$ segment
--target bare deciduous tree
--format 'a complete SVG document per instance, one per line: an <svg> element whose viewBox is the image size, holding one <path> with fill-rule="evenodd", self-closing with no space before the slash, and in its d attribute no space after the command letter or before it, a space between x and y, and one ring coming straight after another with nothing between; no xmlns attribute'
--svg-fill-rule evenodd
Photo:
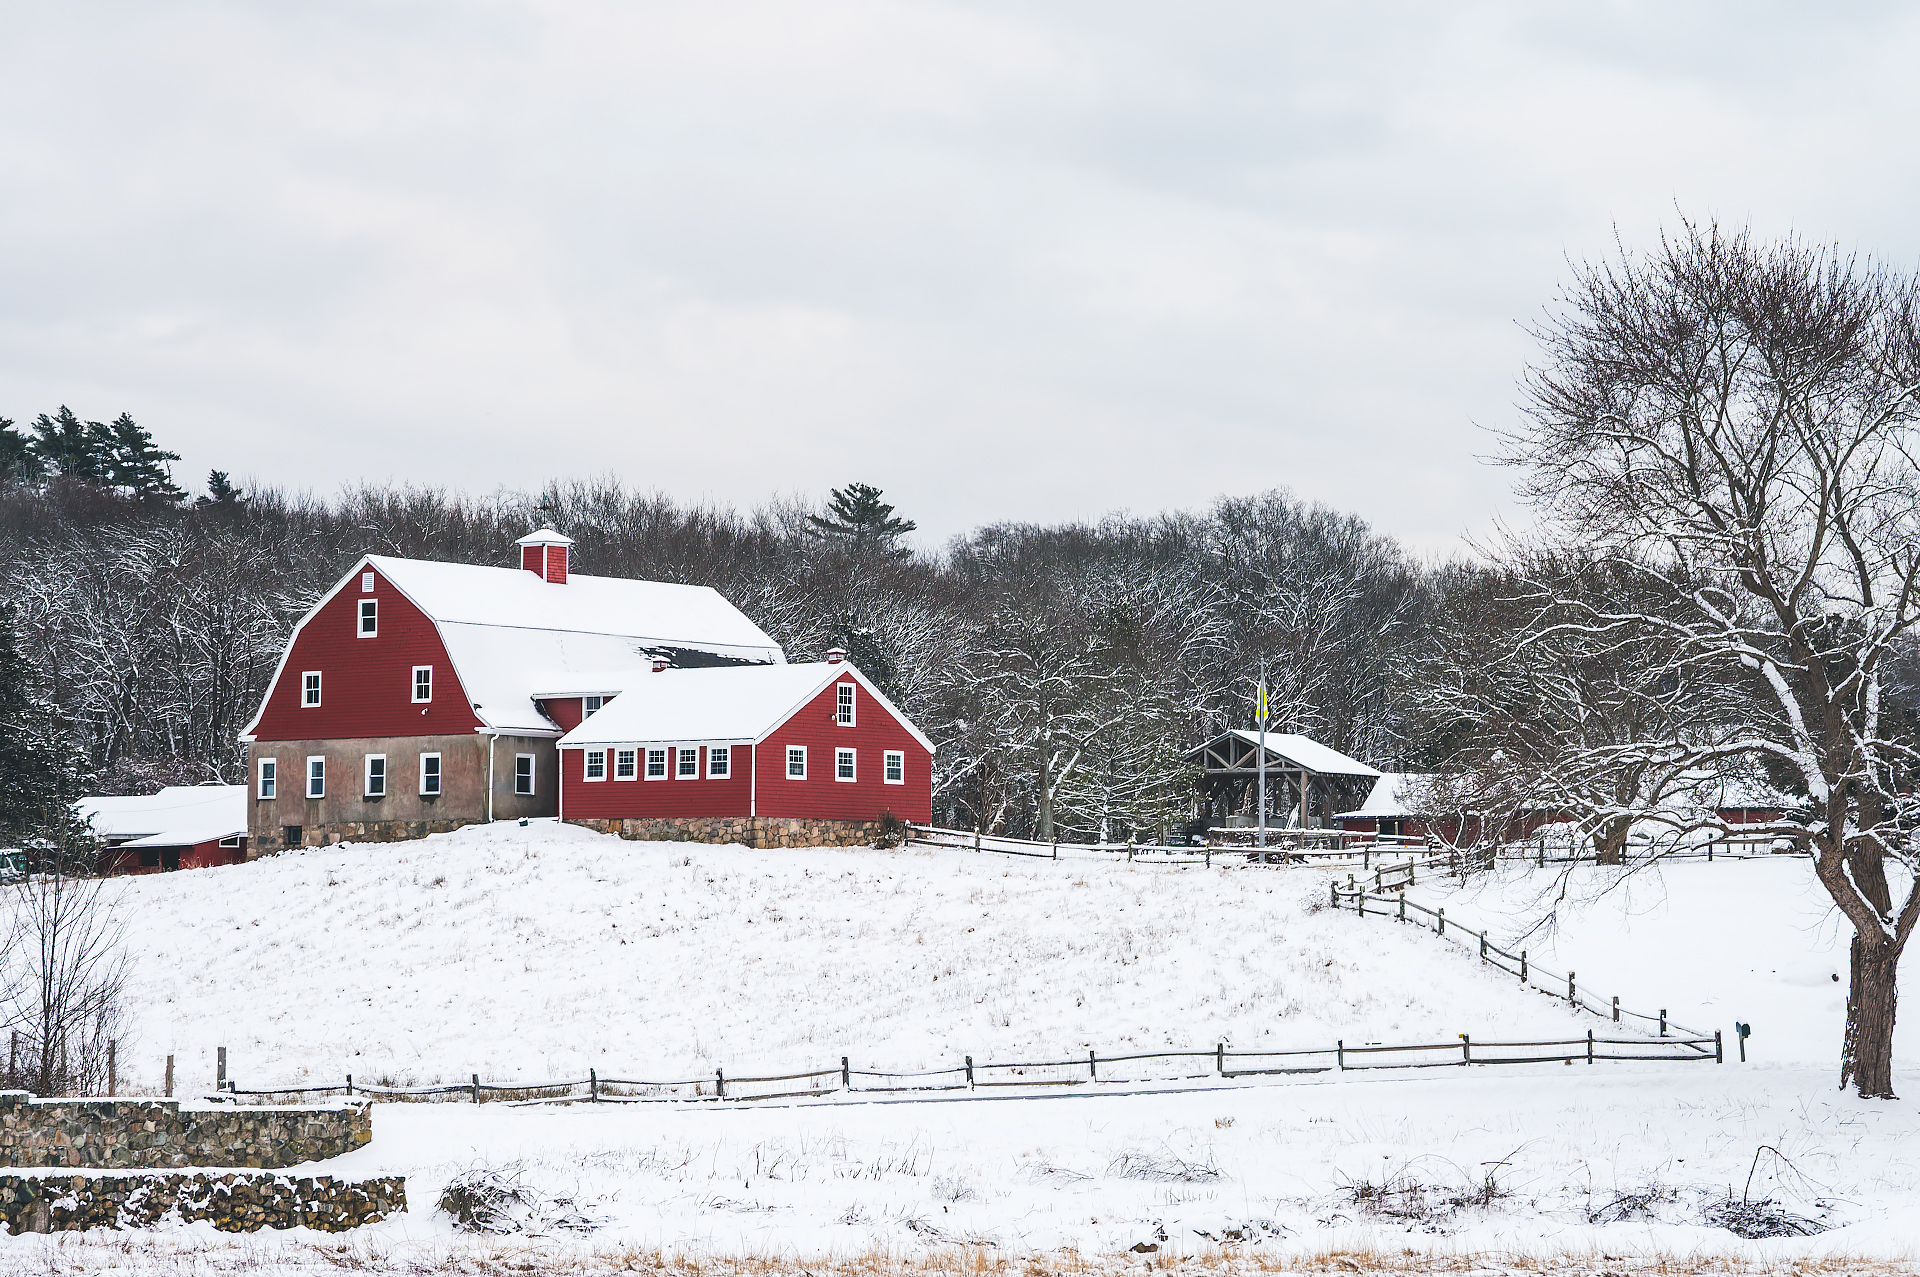
<svg viewBox="0 0 1920 1277"><path fill-rule="evenodd" d="M1914 844L1916 750L1892 699L1920 614L1920 401L1920 291L1910 277L1791 239L1767 245L1711 225L1685 225L1653 254L1579 270L1561 308L1538 332L1546 354L1525 383L1528 424L1507 441L1549 535L1636 576L1644 604L1568 598L1535 632L1577 635L1588 643L1630 633L1671 648L1671 666L1758 692L1703 718L1567 751L1560 765L1596 778L1641 769L1640 791L1735 760L1764 764L1806 796L1808 813L1789 828L1813 854L1811 871L1855 929L1841 1079L1867 1097L1891 1097L1897 963L1920 915Z"/></svg>
<svg viewBox="0 0 1920 1277"><path fill-rule="evenodd" d="M44 1096L98 1094L106 1090L109 1044L122 1037L122 996L128 973L121 921L105 894L103 880L53 873L33 875L11 888L13 911L11 921L12 942L1 962L8 1026L20 1035L22 1057L15 1083Z"/></svg>

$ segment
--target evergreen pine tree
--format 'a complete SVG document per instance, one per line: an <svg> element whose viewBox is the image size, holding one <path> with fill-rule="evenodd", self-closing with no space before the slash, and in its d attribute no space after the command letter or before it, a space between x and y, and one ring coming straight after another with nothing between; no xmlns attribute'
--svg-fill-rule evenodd
<svg viewBox="0 0 1920 1277"><path fill-rule="evenodd" d="M228 471L211 470L208 477L207 494L196 499L196 507L204 508L233 509L244 503L244 492L232 485Z"/></svg>
<svg viewBox="0 0 1920 1277"><path fill-rule="evenodd" d="M177 502L185 499L186 494L173 484L167 462L180 460L180 455L155 446L150 432L136 423L129 413L124 412L109 425L86 423L99 430L106 445L105 482L119 488L135 499Z"/></svg>
<svg viewBox="0 0 1920 1277"><path fill-rule="evenodd" d="M895 507L882 501L882 490L863 483L854 483L843 489L833 489L826 516L809 515L809 533L840 546L851 553L868 553L887 558L910 557L911 549L896 544L899 538L917 527L915 522L892 517Z"/></svg>
<svg viewBox="0 0 1920 1277"><path fill-rule="evenodd" d="M97 422L83 422L65 404L52 418L42 412L32 424L34 449L42 464L62 476L100 484L108 483L112 446L111 436L107 427Z"/></svg>
<svg viewBox="0 0 1920 1277"><path fill-rule="evenodd" d="M90 872L93 843L74 807L82 789L74 748L54 709L33 694L33 672L19 646L16 606L10 602L0 602L0 844L27 848L38 862L55 852L65 868L80 868Z"/></svg>
<svg viewBox="0 0 1920 1277"><path fill-rule="evenodd" d="M18 431L12 419L0 418L0 481L27 481L38 477L42 470L41 462L34 450L32 439Z"/></svg>

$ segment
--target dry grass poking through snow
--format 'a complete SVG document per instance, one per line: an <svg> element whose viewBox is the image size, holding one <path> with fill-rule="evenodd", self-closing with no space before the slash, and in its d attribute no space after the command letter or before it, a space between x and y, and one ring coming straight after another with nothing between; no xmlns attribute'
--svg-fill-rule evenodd
<svg viewBox="0 0 1920 1277"><path fill-rule="evenodd" d="M156 1084L163 1056L176 1054L184 1088L211 1084L213 1047L227 1045L242 1086L338 1081L349 1071L365 1082L528 1081L602 1074L653 1079L838 1066L927 1069L979 1058L1171 1049L1329 1047L1334 1043L1533 1035L1567 1016L1424 935L1315 909L1326 877L1312 870L1174 870L1013 860L956 852L844 850L757 852L735 847L625 842L568 826L483 826L413 842L303 850L241 866L120 880L112 885L133 923L139 1033L120 1057L135 1086Z"/></svg>
<svg viewBox="0 0 1920 1277"><path fill-rule="evenodd" d="M532 1272L569 1277L640 1273L644 1277L1060 1277L1249 1276L1269 1274L1445 1274L1472 1277L1511 1274L1552 1277L1909 1277L1920 1269L1912 1259L1875 1259L1844 1255L1780 1260L1731 1253L1485 1252L1438 1253L1353 1248L1303 1252L1219 1251L1172 1260L1130 1253L1097 1255L1070 1251L1014 1257L995 1250L959 1248L909 1255L876 1251L816 1258L693 1254L647 1249L559 1251L508 1242L412 1246L354 1240L268 1244L249 1238L225 1239L194 1231L178 1235L70 1234L19 1239L0 1250L0 1274L114 1273L134 1277L213 1277L229 1273L298 1277L366 1273L461 1277L517 1277Z"/></svg>

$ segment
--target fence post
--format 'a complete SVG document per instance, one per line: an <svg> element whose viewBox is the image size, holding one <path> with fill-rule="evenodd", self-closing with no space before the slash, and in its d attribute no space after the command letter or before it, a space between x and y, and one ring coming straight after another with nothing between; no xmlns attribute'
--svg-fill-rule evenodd
<svg viewBox="0 0 1920 1277"><path fill-rule="evenodd" d="M841 1059L841 1073L843 1090L851 1090L849 1061L847 1056L843 1055Z"/></svg>
<svg viewBox="0 0 1920 1277"><path fill-rule="evenodd" d="M1714 1035L1715 1047L1715 1058L1716 1064L1723 1063L1723 1055L1722 1030L1716 1028Z"/></svg>
<svg viewBox="0 0 1920 1277"><path fill-rule="evenodd" d="M226 1090L227 1070L227 1048L222 1046L217 1048L217 1074L216 1091L222 1091Z"/></svg>
<svg viewBox="0 0 1920 1277"><path fill-rule="evenodd" d="M1594 1061L1594 1033L1592 1029L1587 1030L1587 1062L1591 1065Z"/></svg>
<svg viewBox="0 0 1920 1277"><path fill-rule="evenodd" d="M1438 935L1444 938L1445 932L1445 914L1444 907L1439 907L1437 913L1437 921L1436 930Z"/></svg>
<svg viewBox="0 0 1920 1277"><path fill-rule="evenodd" d="M1337 1068L1343 1071L1345 1067L1344 1060L1344 1040L1338 1040L1336 1049L1337 1061Z"/></svg>
<svg viewBox="0 0 1920 1277"><path fill-rule="evenodd" d="M117 1040L110 1039L108 1045L108 1080L107 1095L111 1097L117 1095Z"/></svg>
<svg viewBox="0 0 1920 1277"><path fill-rule="evenodd" d="M1523 985L1529 982L1528 967L1528 956L1527 951L1523 950L1520 956L1520 980Z"/></svg>
<svg viewBox="0 0 1920 1277"><path fill-rule="evenodd" d="M1620 1009L1620 1000L1617 994L1612 999L1612 1019L1614 1023L1618 1024L1621 1018Z"/></svg>
<svg viewBox="0 0 1920 1277"><path fill-rule="evenodd" d="M1338 906L1338 896L1339 890L1337 880L1330 883L1330 907L1337 910ZM17 1031L15 1034L16 1050L17 1052Z"/></svg>
<svg viewBox="0 0 1920 1277"><path fill-rule="evenodd" d="M974 849L977 853L981 851L981 832L979 824L977 822L974 837Z"/></svg>
<svg viewBox="0 0 1920 1277"><path fill-rule="evenodd" d="M481 1091L479 1079L477 1072L471 1074L470 1082L472 1103L476 1105L481 1104Z"/></svg>
<svg viewBox="0 0 1920 1277"><path fill-rule="evenodd" d="M1058 842L1056 838L1052 843L1052 859L1057 861L1058 857Z"/></svg>
<svg viewBox="0 0 1920 1277"><path fill-rule="evenodd" d="M1363 888L1356 893L1356 909L1358 914L1363 917L1365 916L1365 907L1366 894Z"/></svg>
<svg viewBox="0 0 1920 1277"><path fill-rule="evenodd" d="M1090 1079L1097 1080L1097 1064L1095 1051L1090 1048L1089 1056Z"/></svg>
<svg viewBox="0 0 1920 1277"><path fill-rule="evenodd" d="M347 1097L351 1098L354 1093L353 1075L350 1073L346 1075L346 1087L345 1092Z"/></svg>
<svg viewBox="0 0 1920 1277"><path fill-rule="evenodd" d="M590 1068L590 1075L589 1079L590 1087L590 1102L597 1103L598 1095L597 1069Z"/></svg>
<svg viewBox="0 0 1920 1277"><path fill-rule="evenodd" d="M1370 868L1370 858L1371 844L1363 844L1363 871Z"/></svg>
<svg viewBox="0 0 1920 1277"><path fill-rule="evenodd" d="M1398 920L1402 922L1406 922L1406 895L1404 891L1399 894L1398 905Z"/></svg>
<svg viewBox="0 0 1920 1277"><path fill-rule="evenodd" d="M1487 960L1488 946L1486 930L1485 932L1484 928L1480 934L1479 955L1483 962Z"/></svg>
<svg viewBox="0 0 1920 1277"><path fill-rule="evenodd" d="M1470 1045L1470 1035L1462 1033L1460 1036L1462 1042L1463 1052L1463 1065L1471 1065L1472 1061Z"/></svg>
<svg viewBox="0 0 1920 1277"><path fill-rule="evenodd" d="M974 1067L972 1057L968 1055L964 1057L965 1061L965 1072L967 1084L971 1088L974 1084Z"/></svg>
<svg viewBox="0 0 1920 1277"><path fill-rule="evenodd" d="M1216 1070L1218 1075L1224 1076L1224 1042L1219 1042L1216 1047Z"/></svg>
<svg viewBox="0 0 1920 1277"><path fill-rule="evenodd" d="M719 1098L725 1098L724 1082L724 1075L722 1069L716 1068L716 1096Z"/></svg>
<svg viewBox="0 0 1920 1277"><path fill-rule="evenodd" d="M1568 990L1567 997L1570 1004L1577 1004L1577 998L1575 977L1575 973L1570 970L1568 974Z"/></svg>
<svg viewBox="0 0 1920 1277"><path fill-rule="evenodd" d="M1667 1036L1667 1009L1661 1008L1659 1014L1659 1036L1663 1037Z"/></svg>
<svg viewBox="0 0 1920 1277"><path fill-rule="evenodd" d="M171 1054L166 1057L165 1074L165 1097L172 1098L174 1090L174 1058Z"/></svg>
<svg viewBox="0 0 1920 1277"><path fill-rule="evenodd" d="M1205 854L1204 866L1210 869L1211 863L1211 847L1209 843L1205 850Z"/></svg>
<svg viewBox="0 0 1920 1277"><path fill-rule="evenodd" d="M1537 856L1538 854L1537 866L1543 869L1545 864L1544 847L1544 841L1537 842Z"/></svg>

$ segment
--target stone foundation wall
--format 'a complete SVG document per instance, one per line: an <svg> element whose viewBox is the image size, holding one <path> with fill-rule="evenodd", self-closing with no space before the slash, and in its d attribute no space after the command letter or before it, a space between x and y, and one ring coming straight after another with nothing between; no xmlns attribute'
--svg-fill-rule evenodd
<svg viewBox="0 0 1920 1277"><path fill-rule="evenodd" d="M423 838L431 834L450 832L463 826L481 822L467 819L433 819L341 822L314 826L302 826L301 846L326 846L341 842L390 842ZM284 826L262 826L250 831L248 845L249 858L287 849Z"/></svg>
<svg viewBox="0 0 1920 1277"><path fill-rule="evenodd" d="M0 1217L8 1233L51 1232L101 1227L148 1227L164 1221L210 1221L221 1231L244 1232L302 1226L325 1232L341 1232L406 1210L404 1179L396 1176L348 1182L327 1176L293 1178L285 1175L224 1172L106 1174L0 1175Z"/></svg>
<svg viewBox="0 0 1920 1277"><path fill-rule="evenodd" d="M879 837L879 822L831 820L812 818L716 817L712 818L600 818L570 819L566 822L631 840L736 843L755 848L844 847L873 845Z"/></svg>
<svg viewBox="0 0 1920 1277"><path fill-rule="evenodd" d="M182 1111L179 1102L146 1099L36 1100L23 1091L0 1092L0 1165L16 1167L171 1168L205 1166L275 1169L338 1156L366 1145L372 1138L371 1103L362 1099L320 1108L218 1107Z"/></svg>

